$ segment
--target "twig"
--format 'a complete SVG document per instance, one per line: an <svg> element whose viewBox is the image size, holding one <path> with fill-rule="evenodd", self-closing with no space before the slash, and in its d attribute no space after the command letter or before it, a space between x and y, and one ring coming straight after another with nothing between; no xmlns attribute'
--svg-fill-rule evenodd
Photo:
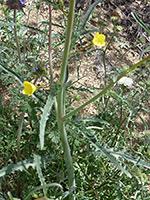
<svg viewBox="0 0 150 200"><path fill-rule="evenodd" d="M92 185L89 179L82 168L79 163L77 163L81 170L88 182L91 188L98 199L99 200L100 200L100 198L97 193L93 186Z"/></svg>

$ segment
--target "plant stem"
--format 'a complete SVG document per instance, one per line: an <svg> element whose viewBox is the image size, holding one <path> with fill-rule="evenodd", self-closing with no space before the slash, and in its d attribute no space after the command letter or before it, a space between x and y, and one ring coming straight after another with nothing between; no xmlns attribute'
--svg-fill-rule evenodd
<svg viewBox="0 0 150 200"><path fill-rule="evenodd" d="M71 40L72 32L74 17L74 10L75 4L75 0L71 0L70 2L69 13L68 19L67 30L66 36L64 49L62 62L61 73L60 78L59 80L62 85L65 81L67 68L68 56L69 53Z"/></svg>
<svg viewBox="0 0 150 200"><path fill-rule="evenodd" d="M111 43L116 33L116 30L114 26L114 31L111 38L110 39L103 53L103 58L104 72L104 86L106 86L106 81L107 73L106 60L106 52L110 46Z"/></svg>
<svg viewBox="0 0 150 200"><path fill-rule="evenodd" d="M150 55L148 56L140 61L140 62L137 63L121 74L117 79L117 80L109 84L105 89L100 92L95 96L93 97L89 100L80 106L64 116L63 119L64 120L65 120L69 117L76 113L77 112L81 110L86 106L98 99L98 98L104 94L116 84L121 78L125 76L132 71L137 67L144 63L145 61L150 60Z"/></svg>
<svg viewBox="0 0 150 200"><path fill-rule="evenodd" d="M20 48L17 34L16 25L14 25L14 31L16 42L18 54L19 62L22 63L21 59ZM16 9L14 9L14 23L16 23Z"/></svg>
<svg viewBox="0 0 150 200"><path fill-rule="evenodd" d="M52 58L52 53L51 40L52 26L52 9L50 3L49 6L49 60L50 74L50 83L54 82L53 81L53 73Z"/></svg>
<svg viewBox="0 0 150 200"><path fill-rule="evenodd" d="M64 157L67 169L68 178L69 188L70 191L74 190L75 186L75 181L74 174L73 163L71 155L70 147L67 138L67 136L65 128L65 123L62 119L62 117L64 114L65 109L64 100L64 90L63 86L62 86L59 91L58 96L58 100L57 98L58 104L58 109L57 116L58 126L60 133L61 141L63 146L64 152ZM69 196L69 200L75 200L75 199L73 195L74 194L70 194Z"/></svg>
<svg viewBox="0 0 150 200"><path fill-rule="evenodd" d="M69 189L70 193L68 197L65 199L74 200L75 200L75 198L73 194L73 192L75 188L75 181L74 174L73 163L71 155L70 147L68 141L65 127L65 123L62 119L65 113L65 82L67 69L68 55L69 53L71 40L72 32L74 17L75 0L71 0L70 3L69 9L69 13L67 29L65 42L65 46L64 48L62 64L60 78L59 80L60 86L58 93L57 100L58 105L57 108L57 116L58 126L60 134L61 140L63 146L64 152L64 157L67 169L68 181Z"/></svg>
<svg viewBox="0 0 150 200"><path fill-rule="evenodd" d="M24 110L21 115L18 128L17 141L17 161L20 161L20 145L21 135L23 122L24 118L25 110Z"/></svg>

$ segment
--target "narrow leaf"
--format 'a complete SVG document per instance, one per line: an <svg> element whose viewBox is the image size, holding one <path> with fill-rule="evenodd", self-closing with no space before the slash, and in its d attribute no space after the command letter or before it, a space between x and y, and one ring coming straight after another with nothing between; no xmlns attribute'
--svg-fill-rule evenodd
<svg viewBox="0 0 150 200"><path fill-rule="evenodd" d="M33 159L29 159L27 160L21 161L17 163L13 164L11 164L5 167L0 170L0 177L1 177L7 174L14 173L14 172L19 170L21 171L26 170L30 167L35 168L35 162L34 164Z"/></svg>
<svg viewBox="0 0 150 200"><path fill-rule="evenodd" d="M2 27L9 26L7 27L14 26L22 26L27 28L30 29L34 30L41 33L46 33L38 28L36 28L32 26L25 23L13 23L15 22L8 23L4 22L6 23L3 22L1 24L0 22L0 27Z"/></svg>
<svg viewBox="0 0 150 200"><path fill-rule="evenodd" d="M89 18L94 9L98 4L98 3L102 2L102 0L98 0L92 4L87 11L81 23L81 25L80 30L84 29L85 26L87 21L88 21Z"/></svg>
<svg viewBox="0 0 150 200"><path fill-rule="evenodd" d="M50 92L50 93L47 100L45 105L43 109L42 110L41 118L40 123L40 133L39 138L40 136L40 141L41 151L44 147L44 141L45 131L46 123L50 114L51 109L53 105L54 100L54 96L52 92Z"/></svg>
<svg viewBox="0 0 150 200"><path fill-rule="evenodd" d="M40 165L41 161L41 157L35 154L34 155L34 162L35 162L38 175L40 181L42 186L45 186L43 188L43 192L46 197L46 191L45 184L46 186L44 175L43 177L42 171Z"/></svg>
<svg viewBox="0 0 150 200"><path fill-rule="evenodd" d="M38 28L36 28L30 25L28 25L24 23L20 24L20 26L23 26L29 29L31 29L38 32L43 33L45 33L45 31L43 31Z"/></svg>
<svg viewBox="0 0 150 200"><path fill-rule="evenodd" d="M112 149L109 150L109 151L111 155L112 155L118 158L119 157L130 162L131 162L136 165L141 165L139 166L145 167L150 169L150 163L148 163L145 161L141 159L139 158L141 157L136 158L126 153L124 150L120 151L112 151Z"/></svg>
<svg viewBox="0 0 150 200"><path fill-rule="evenodd" d="M125 169L125 168L121 166L113 155L111 154L110 153L105 147L103 147L100 145L96 143L96 144L93 143L95 147L96 147L100 150L101 150L104 155L108 157L109 160L113 163L114 163L114 165L124 173L130 178L132 178L132 175L126 170Z"/></svg>
<svg viewBox="0 0 150 200"><path fill-rule="evenodd" d="M19 170L21 171L26 170L30 167L32 167L34 170L36 166L35 160L30 158L26 160L23 160L14 164L15 163L9 164L9 165L5 167L0 170L0 177L1 177L7 174L14 173L14 172ZM40 159L42 163L47 160L49 160L52 158L44 156L40 156L40 158L38 159Z"/></svg>
<svg viewBox="0 0 150 200"><path fill-rule="evenodd" d="M136 13L133 12L131 13L134 18L139 24L143 29L144 27L144 29L149 35L150 37L150 30L145 24L136 14Z"/></svg>
<svg viewBox="0 0 150 200"><path fill-rule="evenodd" d="M144 54L148 51L150 51L150 46L149 46L143 50L140 56L140 59L142 59Z"/></svg>
<svg viewBox="0 0 150 200"><path fill-rule="evenodd" d="M11 200L22 200L20 198L18 199L19 198L14 198L10 192L7 193L10 199ZM1 200L1 199L0 198L0 200Z"/></svg>

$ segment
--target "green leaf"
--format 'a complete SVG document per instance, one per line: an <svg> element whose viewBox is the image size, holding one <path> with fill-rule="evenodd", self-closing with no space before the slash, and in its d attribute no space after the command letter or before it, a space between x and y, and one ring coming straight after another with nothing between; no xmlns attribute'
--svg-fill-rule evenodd
<svg viewBox="0 0 150 200"><path fill-rule="evenodd" d="M23 26L29 29L31 29L38 32L43 33L45 33L45 31L43 31L38 28L36 28L30 25L28 25L24 23L20 24L20 26Z"/></svg>
<svg viewBox="0 0 150 200"><path fill-rule="evenodd" d="M27 160L21 161L14 164L11 164L5 167L0 170L0 177L1 177L7 174L14 173L14 172L19 170L21 171L26 170L30 167L35 168L35 162L33 162L33 159L29 159Z"/></svg>
<svg viewBox="0 0 150 200"><path fill-rule="evenodd" d="M108 148L101 146L97 141L96 143L96 139L94 136L94 139L92 139L85 134L83 132L83 134L88 140L89 141L95 146L98 151L95 153L99 153L97 152L99 151L109 159L116 167L124 173L130 178L132 178L132 175L122 166L121 166L114 156L110 153L110 149L106 149Z"/></svg>
<svg viewBox="0 0 150 200"><path fill-rule="evenodd" d="M107 156L109 160L113 163L114 163L115 166L124 173L130 178L132 178L132 175L122 166L121 166L114 156L113 156L107 148L102 146L97 143L96 142L95 147L96 147L106 156Z"/></svg>
<svg viewBox="0 0 150 200"><path fill-rule="evenodd" d="M52 22L52 26L56 26L60 28L65 29L65 27L59 24L53 23ZM49 25L49 22L47 21L41 21L38 23Z"/></svg>
<svg viewBox="0 0 150 200"><path fill-rule="evenodd" d="M5 27L6 26L10 27L11 26L16 26L14 25L19 26L20 26L20 23L15 23L13 22L9 23L5 22L2 20L0 20L0 27Z"/></svg>
<svg viewBox="0 0 150 200"><path fill-rule="evenodd" d="M5 167L0 170L0 177L1 177L7 174L14 173L14 172L19 170L21 171L25 170L25 171L30 167L32 167L34 170L36 166L35 160L31 158L30 158L26 160L23 160L14 164L15 163L9 164L9 165ZM52 158L44 156L43 156L39 156L40 162L43 162Z"/></svg>
<svg viewBox="0 0 150 200"><path fill-rule="evenodd" d="M127 154L125 150L117 151L115 151L111 149L107 150L111 153L110 154L114 156L118 159L119 157L127 161L131 162L135 165L139 165L143 167L150 168L150 163L148 163L145 161L141 159L139 158L141 157L135 158L132 156L128 154Z"/></svg>
<svg viewBox="0 0 150 200"><path fill-rule="evenodd" d="M42 186L43 186L43 192L46 197L46 191L45 184L46 186L44 175L43 177L42 171L40 165L41 161L41 157L38 155L34 154L34 162L35 162L38 175L40 181Z"/></svg>
<svg viewBox="0 0 150 200"><path fill-rule="evenodd" d="M100 30L96 29L91 29L93 30L88 30L81 33L81 35L86 35L94 32L98 32Z"/></svg>
<svg viewBox="0 0 150 200"><path fill-rule="evenodd" d="M149 46L143 50L140 56L140 59L142 59L143 55L148 51L150 50L150 46Z"/></svg>
<svg viewBox="0 0 150 200"><path fill-rule="evenodd" d="M40 131L39 138L40 136L40 141L41 151L44 147L44 141L45 131L46 123L50 114L51 109L53 105L54 99L54 97L53 92L50 92L50 93L47 100L45 105L43 109L42 108L42 112L40 122Z"/></svg>
<svg viewBox="0 0 150 200"><path fill-rule="evenodd" d="M145 24L136 14L137 13L132 12L131 13L134 18L139 24L143 29L144 27L144 29L149 35L150 37L150 30Z"/></svg>
<svg viewBox="0 0 150 200"><path fill-rule="evenodd" d="M87 11L81 23L81 25L80 30L84 29L85 26L87 21L88 21L89 18L94 9L98 4L98 3L102 2L102 0L98 0L92 4Z"/></svg>
<svg viewBox="0 0 150 200"><path fill-rule="evenodd" d="M79 119L84 122L97 122L103 124L109 125L111 124L106 121L101 119L100 119L96 117L86 117Z"/></svg>

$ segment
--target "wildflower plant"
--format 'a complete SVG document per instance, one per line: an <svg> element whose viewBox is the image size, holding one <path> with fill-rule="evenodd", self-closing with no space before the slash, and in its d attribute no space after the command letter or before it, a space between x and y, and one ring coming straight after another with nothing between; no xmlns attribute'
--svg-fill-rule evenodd
<svg viewBox="0 0 150 200"><path fill-rule="evenodd" d="M26 5L26 1L20 0L7 0L6 5L13 13L13 23L9 22L12 18L6 17L14 32L13 38L15 38L15 51L16 65L15 61L7 63L9 50L2 54L3 61L0 61L0 67L4 77L10 82L10 76L16 79L11 86L11 92L13 87L14 99L20 99L17 101L19 114L7 112L3 106L1 106L0 115L2 122L0 122L2 132L1 139L3 148L0 177L4 177L1 183L6 186L2 199L20 199L27 200L32 198L59 199L73 200L78 199L125 199L132 199L131 194L137 193L142 182L142 193L140 197L147 196L145 189L148 180L147 176L149 172L143 170L150 168L149 163L145 161L141 155L145 148L144 144L140 153L135 150L131 155L126 151L124 147L128 148L125 142L130 140L133 136L128 133L126 138L126 131L122 127L126 123L131 127L133 113L140 118L146 128L144 120L139 114L136 108L137 104L133 105L134 101L127 101L124 88L128 89L134 84L133 79L126 77L144 63L150 59L150 55L127 69L122 71L116 75L115 73L107 79L106 54L117 31L116 24L112 35L109 40L105 41L107 36L98 32L98 30L86 30L87 26L87 22L94 9L102 0L95 1L90 7L83 18L79 15L75 13L75 0L69 0L69 10L65 8L62 0L58 4L52 1L44 0L47 3L49 11L49 18L48 22L39 22L40 25L45 27L44 31L38 26L35 27L28 24L20 24L16 21L18 10L23 9ZM68 79L69 75L69 57L85 50L90 51L100 50L103 54L103 64L105 71L105 82L102 88L98 88L97 90L86 88L73 88L74 81ZM52 25L52 5L62 13L64 21L67 25L64 30L59 32L58 37L53 44ZM81 90L89 91L94 95L79 106L71 107L68 93L74 89L76 89L77 93ZM92 117L80 117L78 113L93 102L96 102L98 113ZM55 79L54 59L61 58L60 71L59 77L57 81ZM13 156L9 149L11 138L13 138ZM21 43L20 25L25 33ZM63 46L58 55L57 46ZM56 24L61 29L65 27L62 24ZM9 116L8 127L5 118L6 116ZM5 160L5 150L8 155L8 160ZM83 41L87 39L85 47L83 47ZM134 166L141 166L141 171ZM45 62L45 55L47 52L47 59ZM7 184L7 177L11 182ZM13 180L15 186L11 187ZM3 48L6 47L2 41ZM8 134L9 141L5 135ZM77 47L81 45L81 50ZM140 154L140 158L135 154ZM11 163L6 166L5 163Z"/></svg>

